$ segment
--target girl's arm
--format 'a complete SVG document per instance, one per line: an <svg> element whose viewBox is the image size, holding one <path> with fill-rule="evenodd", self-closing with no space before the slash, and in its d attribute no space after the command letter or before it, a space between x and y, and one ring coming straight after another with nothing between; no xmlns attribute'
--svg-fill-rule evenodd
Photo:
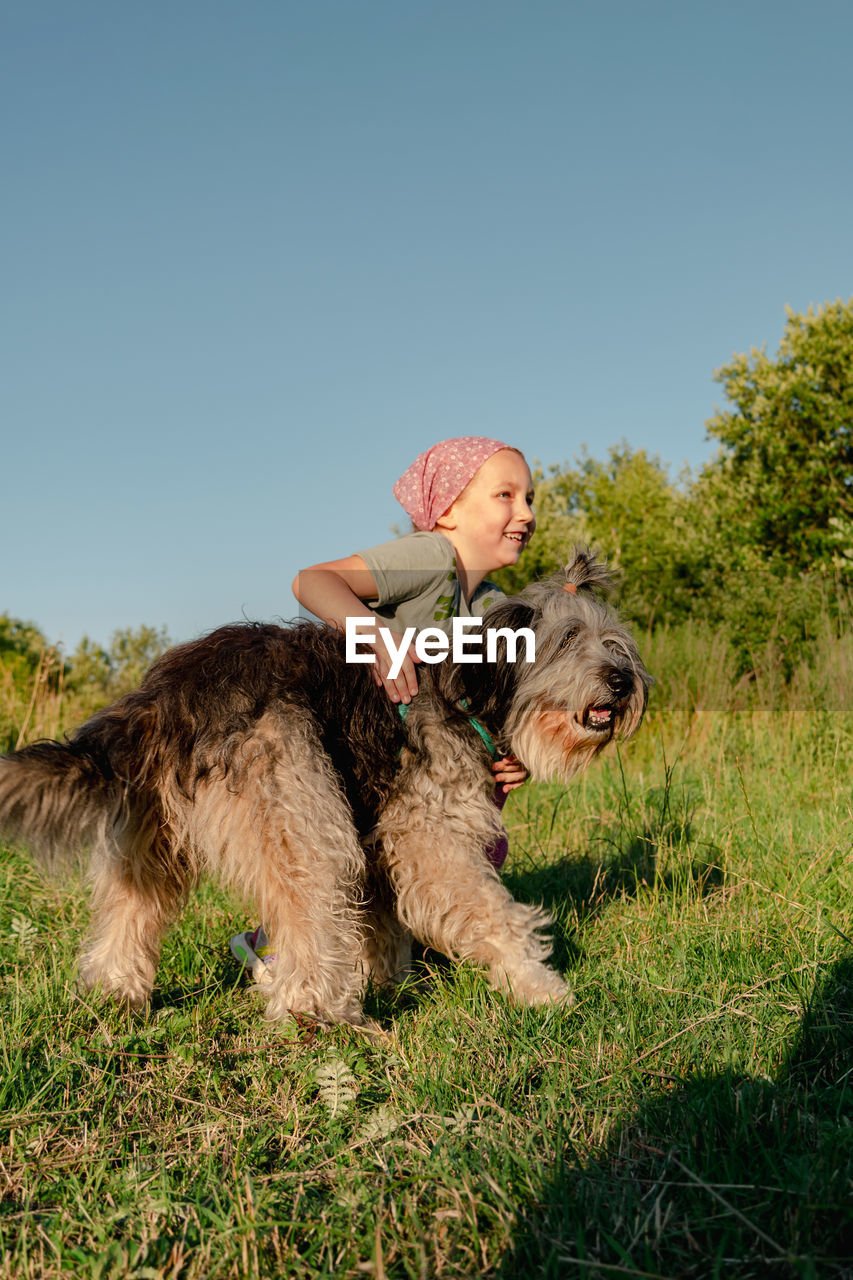
<svg viewBox="0 0 853 1280"><path fill-rule="evenodd" d="M341 559L320 563L300 571L292 585L293 592L300 604L325 622L344 632L347 617L373 616L377 627L375 647L376 661L370 668L377 686L384 689L393 702L409 703L418 689L415 664L420 661L411 644L403 660L402 668L394 681L388 675L393 659L377 630L385 624L366 607L365 601L377 597L378 593L373 576L360 555L352 555ZM396 645L402 641L400 635L393 632Z"/></svg>

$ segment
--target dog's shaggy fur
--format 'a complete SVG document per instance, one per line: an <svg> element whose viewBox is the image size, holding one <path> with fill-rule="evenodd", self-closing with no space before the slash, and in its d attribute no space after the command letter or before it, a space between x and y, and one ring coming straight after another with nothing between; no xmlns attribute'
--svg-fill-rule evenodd
<svg viewBox="0 0 853 1280"><path fill-rule="evenodd" d="M563 573L491 608L486 628L534 629L536 661L509 663L503 639L495 663L443 663L419 668L419 691L404 722L363 665L346 665L342 635L324 626L232 625L168 652L149 671L139 689L97 714L65 742L38 742L0 760L0 832L49 856L73 847L91 847L94 921L80 958L80 979L135 1005L144 1003L152 988L162 935L201 872L213 872L245 894L260 914L278 956L266 987L271 1018L301 1010L322 1020L360 1022L364 980L391 981L406 969L411 935L448 956L484 965L493 985L530 1004L564 1000L570 993L561 977L546 965L548 916L512 898L483 853L499 831L488 749L469 721L474 716L504 750L513 752L536 778L570 778L618 734L627 737L641 724L650 680L628 633L595 592L609 582L605 568L582 550Z"/></svg>

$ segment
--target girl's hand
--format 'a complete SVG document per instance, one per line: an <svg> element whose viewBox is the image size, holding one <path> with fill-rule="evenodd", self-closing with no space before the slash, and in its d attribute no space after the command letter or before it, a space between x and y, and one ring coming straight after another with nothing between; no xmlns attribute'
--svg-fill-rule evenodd
<svg viewBox="0 0 853 1280"><path fill-rule="evenodd" d="M347 618L370 616L366 602L379 596L377 586L362 557L356 554L338 560L321 563L300 571L293 583L293 591L300 604L338 630L345 631ZM408 704L419 690L414 665L420 661L412 644L408 648L397 676L391 681L389 673L395 663L377 630L385 624L375 616L376 629L373 646L377 661L370 667L376 687L383 688L392 702ZM391 633L396 646L402 643L402 635ZM360 646L367 644L367 636L361 636Z"/></svg>
<svg viewBox="0 0 853 1280"><path fill-rule="evenodd" d="M415 664L421 661L415 651L414 644L409 646L403 658L402 665L395 679L391 679L389 673L395 661L377 630L374 648L376 660L371 669L377 687L384 689L391 702L409 704L418 691L418 684ZM399 633L391 633L394 645L399 648L403 638Z"/></svg>
<svg viewBox="0 0 853 1280"><path fill-rule="evenodd" d="M496 783L501 784L505 794L523 785L529 776L528 770L513 755L507 755L493 763L492 770Z"/></svg>

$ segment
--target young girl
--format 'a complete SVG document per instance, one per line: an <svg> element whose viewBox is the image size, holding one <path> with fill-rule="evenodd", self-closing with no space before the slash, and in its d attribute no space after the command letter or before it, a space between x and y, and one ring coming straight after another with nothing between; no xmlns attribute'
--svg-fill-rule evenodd
<svg viewBox="0 0 853 1280"><path fill-rule="evenodd" d="M292 587L301 605L329 624L344 631L347 618L373 615L375 623L373 678L393 702L408 704L417 693L416 652L410 644L398 674L392 679L393 656L378 633L379 626L389 628L397 652L406 628L440 627L449 633L453 617L478 617L504 593L485 579L487 573L515 563L534 532L533 489L529 467L520 451L499 441L481 437L463 437L442 441L420 455L397 482L392 492L412 519L417 531L358 553L301 570ZM232 937L231 950L261 981L271 957L261 928ZM506 756L494 762L495 802L501 809L510 791L521 785L528 773L514 757ZM500 868L508 852L505 831L486 854L495 866Z"/></svg>

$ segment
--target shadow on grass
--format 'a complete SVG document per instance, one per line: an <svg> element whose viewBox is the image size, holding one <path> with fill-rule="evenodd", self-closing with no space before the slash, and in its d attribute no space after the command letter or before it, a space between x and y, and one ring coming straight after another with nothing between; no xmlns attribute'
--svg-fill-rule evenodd
<svg viewBox="0 0 853 1280"><path fill-rule="evenodd" d="M572 916L581 924L606 908L610 902L635 898L655 887L671 894L677 887L686 888L698 896L708 895L724 883L724 873L715 863L698 860L686 849L676 870L660 871L655 851L644 837L638 837L617 848L611 848L604 857L570 855L548 865L526 870L510 870L503 877L506 888L522 902L541 904L554 918L554 963L558 969L573 965L582 957L582 949L574 924L567 923Z"/></svg>
<svg viewBox="0 0 853 1280"><path fill-rule="evenodd" d="M811 998L798 1033L775 1080L742 1078L730 1072L692 1078L666 1093L643 1097L639 1080L633 1082L640 1097L631 1116L615 1127L605 1151L584 1161L565 1140L552 1177L537 1202L521 1212L515 1244L495 1274L503 1280L520 1275L553 1278L571 1276L762 1277L853 1278L853 958L841 961Z"/></svg>
<svg viewBox="0 0 853 1280"><path fill-rule="evenodd" d="M697 862L687 851L678 870L659 873L654 849L649 838L642 834L619 848L611 847L607 859L571 855L550 864L522 870L505 870L501 877L508 891L520 901L544 906L554 918L552 964L561 972L572 969L582 960L583 950L574 927L565 923L567 902L582 921L605 907L608 902L637 896L655 885L670 893L676 885L689 885L691 892L701 895L711 892L724 882L723 871L714 863ZM434 950L415 942L413 949L413 972L402 988L391 992L370 992L365 1007L369 1015L384 1023L390 1022L401 1010L415 1007L438 978L453 968L453 962Z"/></svg>

